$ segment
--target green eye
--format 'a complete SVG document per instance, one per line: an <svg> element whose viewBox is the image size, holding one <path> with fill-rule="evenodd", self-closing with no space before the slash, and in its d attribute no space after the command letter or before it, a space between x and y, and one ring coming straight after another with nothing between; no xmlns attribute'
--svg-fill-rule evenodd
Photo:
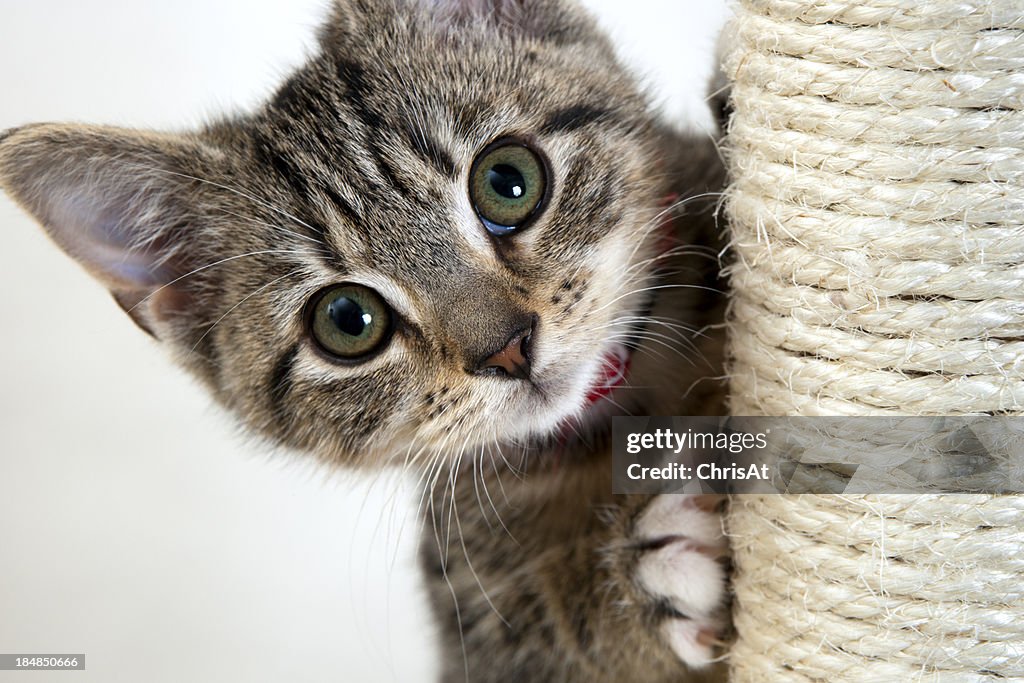
<svg viewBox="0 0 1024 683"><path fill-rule="evenodd" d="M473 206L484 226L494 236L504 236L524 227L540 208L546 193L546 175L543 162L534 151L518 142L504 142L486 148L475 160L470 173L469 192Z"/></svg>
<svg viewBox="0 0 1024 683"><path fill-rule="evenodd" d="M312 298L308 324L312 337L325 352L346 360L357 360L365 357L382 347L391 338L392 320L390 309L386 303L374 290L358 285L344 284L330 287L320 291Z"/></svg>

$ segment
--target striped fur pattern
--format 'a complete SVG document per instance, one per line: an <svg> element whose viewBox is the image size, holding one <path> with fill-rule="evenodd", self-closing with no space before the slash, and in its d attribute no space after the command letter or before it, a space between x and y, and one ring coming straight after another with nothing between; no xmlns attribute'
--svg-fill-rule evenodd
<svg viewBox="0 0 1024 683"><path fill-rule="evenodd" d="M722 567L714 560L722 543L704 503L682 503L682 527L669 529L647 499L611 496L607 432L611 414L717 414L720 408L720 341L714 203L723 178L712 142L685 139L657 123L644 98L586 12L565 0L338 0L320 35L320 49L260 110L178 134L44 123L0 133L0 185L44 225L53 239L109 287L118 303L255 433L280 444L313 453L327 463L351 467L404 466L420 477L425 493L424 565L446 647L444 681L670 681L706 667L722 622ZM500 239L484 232L466 193L468 170L483 147L506 137L528 142L546 158L551 178L544 212L524 231ZM395 331L386 348L359 364L327 358L310 340L304 312L313 294L334 283L357 283L375 289L394 311ZM510 321L534 319L530 380L467 372L474 358L507 340ZM587 400L611 345L629 346L633 362L627 385L595 404ZM665 567L692 567L696 574L674 578Z"/></svg>

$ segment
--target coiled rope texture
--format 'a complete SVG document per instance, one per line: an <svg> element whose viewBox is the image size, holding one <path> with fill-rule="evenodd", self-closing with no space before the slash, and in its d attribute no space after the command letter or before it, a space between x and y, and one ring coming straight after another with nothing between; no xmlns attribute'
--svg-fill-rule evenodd
<svg viewBox="0 0 1024 683"><path fill-rule="evenodd" d="M736 10L725 68L733 86L728 144L733 183L727 196L736 258L731 270L731 411L736 415L1024 414L1024 0L742 0ZM1024 496L934 495L737 496L727 519L734 550L737 642L730 655L733 681L928 681L971 682L1024 681Z"/></svg>

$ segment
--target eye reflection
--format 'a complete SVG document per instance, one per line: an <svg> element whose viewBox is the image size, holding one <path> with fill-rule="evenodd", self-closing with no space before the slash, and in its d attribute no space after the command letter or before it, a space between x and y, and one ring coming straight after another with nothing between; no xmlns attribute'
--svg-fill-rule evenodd
<svg viewBox="0 0 1024 683"><path fill-rule="evenodd" d="M381 348L390 340L392 324L391 310L381 297L373 290L359 285L344 284L333 286L320 291L311 300L312 307L308 324L311 336L321 349L332 355L348 360L356 360L368 356Z"/></svg>
<svg viewBox="0 0 1024 683"><path fill-rule="evenodd" d="M505 236L525 227L541 208L547 187L547 181L544 165L538 155L528 147L517 141L489 146L475 160L471 171L469 188L470 198L481 222L490 233L496 236Z"/></svg>

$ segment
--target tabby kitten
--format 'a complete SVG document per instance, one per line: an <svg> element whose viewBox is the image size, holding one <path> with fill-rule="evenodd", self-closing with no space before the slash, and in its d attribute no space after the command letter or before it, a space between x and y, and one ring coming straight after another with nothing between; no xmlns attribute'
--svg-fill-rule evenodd
<svg viewBox="0 0 1024 683"><path fill-rule="evenodd" d="M682 139L656 122L642 95L588 15L568 0L338 0L320 35L320 51L258 111L184 133L160 133L102 127L40 124L0 133L0 185L111 291L118 304L254 431L280 444L310 451L327 463L357 467L401 465L417 472L425 491L424 565L446 648L444 681L675 681L707 676L724 620L723 536L710 499L676 496L612 496L608 435L612 414L714 414L720 411L720 330L713 200L689 202L681 219L672 198L712 193L722 185L721 168L711 142Z"/></svg>

